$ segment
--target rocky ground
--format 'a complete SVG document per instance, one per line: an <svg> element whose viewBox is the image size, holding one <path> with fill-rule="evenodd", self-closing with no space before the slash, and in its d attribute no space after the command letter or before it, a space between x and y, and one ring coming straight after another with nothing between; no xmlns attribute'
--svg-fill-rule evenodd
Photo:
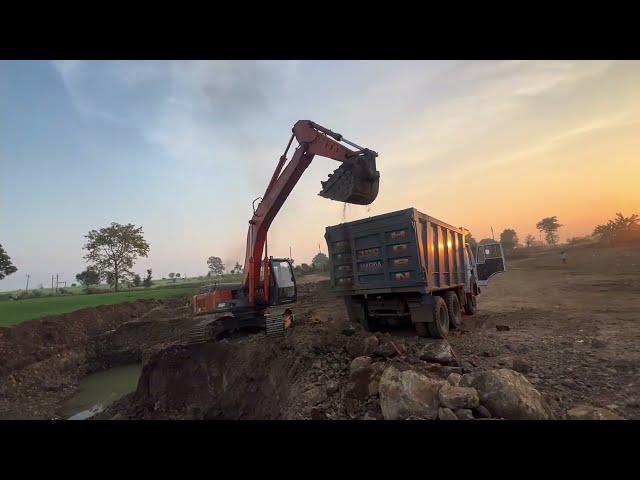
<svg viewBox="0 0 640 480"><path fill-rule="evenodd" d="M95 418L168 419L401 419L640 418L637 370L639 363L640 251L630 249L583 249L569 252L569 265L561 265L555 256L545 255L509 262L509 273L494 277L480 297L478 315L463 317L463 325L444 342L418 338L412 328L391 328L371 335L349 324L342 303L332 295L326 282L301 284L295 325L279 340L260 335L232 337L218 343L190 346L185 345L186 332L198 321L182 302L152 301L92 309L0 329L0 418L57 418L61 403L75 391L78 380L91 372L142 360L144 369L136 391L117 402Z"/></svg>
<svg viewBox="0 0 640 480"><path fill-rule="evenodd" d="M296 310L301 313L283 339L271 339L262 334L204 345L188 346L179 342L153 355L145 366L137 391L107 409L97 418L138 419L359 419L365 420L397 419L506 419L623 418L619 414L593 404L589 400L572 402L566 407L555 398L541 393L534 384L540 385L537 365L507 348L513 355L504 357L501 343L492 334L472 347L470 330L463 330L452 335L449 342L419 338L409 329L370 333L348 323L341 305L330 293L325 282L306 286L301 293L302 299Z"/></svg>

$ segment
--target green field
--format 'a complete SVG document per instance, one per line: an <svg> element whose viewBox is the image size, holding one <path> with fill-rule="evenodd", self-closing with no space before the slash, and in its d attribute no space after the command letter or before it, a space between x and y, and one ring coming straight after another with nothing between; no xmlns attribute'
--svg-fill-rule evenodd
<svg viewBox="0 0 640 480"><path fill-rule="evenodd" d="M0 326L7 326L50 315L57 315L72 312L83 308L122 303L143 299L158 299L190 295L197 292L192 286L183 288L156 288L141 290L89 295L74 295L58 297L47 297L27 299L15 301L0 301Z"/></svg>

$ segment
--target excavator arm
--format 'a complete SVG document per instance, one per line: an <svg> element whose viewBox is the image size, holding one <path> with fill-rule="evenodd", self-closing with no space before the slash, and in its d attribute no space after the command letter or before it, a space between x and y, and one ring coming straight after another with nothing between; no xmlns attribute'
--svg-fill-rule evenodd
<svg viewBox="0 0 640 480"><path fill-rule="evenodd" d="M264 277L264 297L268 299L269 271L265 246L270 225L296 184L315 156L322 156L341 162L341 166L331 174L328 181L322 182L322 189L319 195L336 201L365 205L372 203L378 195L379 181L379 173L376 169L376 152L359 146L347 140L341 135L308 120L300 120L292 128L293 133L284 153L280 159L269 184L249 223L243 277L243 283L249 294L249 304L254 305L260 281L261 259L265 252ZM287 164L287 153L295 138L298 144L291 159ZM344 142L355 149L350 149L338 142Z"/></svg>

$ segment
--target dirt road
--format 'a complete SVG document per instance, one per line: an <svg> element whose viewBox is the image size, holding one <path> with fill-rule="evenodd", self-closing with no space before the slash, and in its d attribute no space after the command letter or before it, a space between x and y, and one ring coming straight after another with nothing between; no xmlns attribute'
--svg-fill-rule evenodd
<svg viewBox="0 0 640 480"><path fill-rule="evenodd" d="M534 258L510 262L508 273L496 276L482 293L479 315L464 318L463 331L449 340L459 354L483 368L493 368L502 365L522 371L545 397L557 414L576 404L583 403L607 408L629 419L640 419L640 384L637 379L640 362L640 249L568 249L568 265L562 265L558 254L543 254ZM508 325L509 331L497 331L494 325Z"/></svg>

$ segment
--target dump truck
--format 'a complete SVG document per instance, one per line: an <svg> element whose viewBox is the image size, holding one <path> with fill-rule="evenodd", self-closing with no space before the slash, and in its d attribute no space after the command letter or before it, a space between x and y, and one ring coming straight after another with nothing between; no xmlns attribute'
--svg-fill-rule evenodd
<svg viewBox="0 0 640 480"><path fill-rule="evenodd" d="M333 292L344 299L350 321L359 323L368 331L375 331L383 322L388 325L413 324L420 337L446 338L450 329L459 328L462 318L462 309L471 316L477 312L477 298L492 276L507 270L501 242L484 243L478 246L475 257L466 240L468 230L450 225L413 208L402 210L327 227L325 233L329 257L330 284Z"/></svg>

